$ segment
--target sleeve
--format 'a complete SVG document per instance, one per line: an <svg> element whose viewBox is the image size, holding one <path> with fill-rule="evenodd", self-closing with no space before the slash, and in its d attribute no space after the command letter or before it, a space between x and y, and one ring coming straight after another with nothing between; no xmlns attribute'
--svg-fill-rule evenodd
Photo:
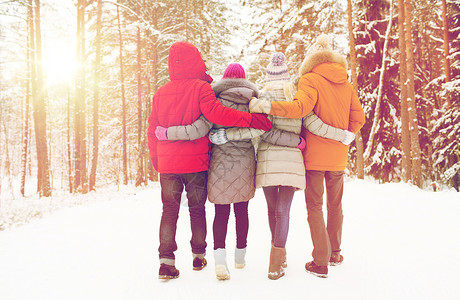
<svg viewBox="0 0 460 300"><path fill-rule="evenodd" d="M154 107L156 97L154 95L152 103L152 110L148 120L149 125L147 134L148 136L148 144L151 161L154 168L158 171L158 165L157 148L158 140L155 134L155 130L158 125L158 120L156 115L156 111Z"/></svg>
<svg viewBox="0 0 460 300"><path fill-rule="evenodd" d="M360 102L358 98L354 92L353 93L350 110L350 116L349 121L348 130L356 134L363 126L365 122L365 118L364 111Z"/></svg>
<svg viewBox="0 0 460 300"><path fill-rule="evenodd" d="M226 135L229 141L246 140L248 140L261 136L265 131L259 129L249 128L236 127L226 128L225 131Z"/></svg>
<svg viewBox="0 0 460 300"><path fill-rule="evenodd" d="M263 90L260 94L258 98L261 99L269 101L274 101L276 100L276 96L274 92L275 91L269 90Z"/></svg>
<svg viewBox="0 0 460 300"><path fill-rule="evenodd" d="M282 130L272 127L272 129L271 130L266 132L261 136L262 140L274 145L290 147L294 148L298 146L300 141L299 135L292 132Z"/></svg>
<svg viewBox="0 0 460 300"><path fill-rule="evenodd" d="M312 111L308 115L303 118L303 126L310 132L315 135L340 142L346 137L345 130L331 126L325 123Z"/></svg>
<svg viewBox="0 0 460 300"><path fill-rule="evenodd" d="M193 140L198 139L205 136L209 131L212 127L213 124L209 121L202 115L198 119L191 124L187 125L174 126L168 127L167 132L168 140Z"/></svg>
<svg viewBox="0 0 460 300"><path fill-rule="evenodd" d="M290 118L302 118L312 111L315 106L318 99L318 93L308 78L309 74L301 77L299 81L298 90L295 94L293 101L289 102L279 101L271 101L271 109L270 114L273 115Z"/></svg>
<svg viewBox="0 0 460 300"><path fill-rule="evenodd" d="M212 123L221 125L226 126L249 127L251 122L252 118L251 114L226 107L220 103L220 102L215 96L214 92L209 84L205 83L201 89L200 94L200 109L203 115Z"/></svg>

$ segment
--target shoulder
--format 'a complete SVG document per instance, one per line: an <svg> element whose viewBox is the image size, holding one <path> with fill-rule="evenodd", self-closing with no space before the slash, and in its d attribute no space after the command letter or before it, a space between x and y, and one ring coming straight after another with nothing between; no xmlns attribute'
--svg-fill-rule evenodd
<svg viewBox="0 0 460 300"><path fill-rule="evenodd" d="M299 80L299 87L302 85L311 85L321 76L317 74L312 72L310 72L301 76Z"/></svg>
<svg viewBox="0 0 460 300"><path fill-rule="evenodd" d="M257 87L252 83L245 79L237 78L228 78L220 80L213 85L213 89L216 94L217 95L218 95L222 92L231 88L247 88L251 90L257 95L259 94L259 91Z"/></svg>

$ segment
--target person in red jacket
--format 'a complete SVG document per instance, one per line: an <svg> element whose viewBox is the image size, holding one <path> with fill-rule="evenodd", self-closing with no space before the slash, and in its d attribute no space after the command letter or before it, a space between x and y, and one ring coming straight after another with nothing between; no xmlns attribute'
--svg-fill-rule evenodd
<svg viewBox="0 0 460 300"><path fill-rule="evenodd" d="M153 98L152 111L149 119L148 142L152 164L160 176L161 196L163 208L160 226L160 237L159 256L160 260L159 279L170 279L179 277L179 272L175 267L175 258L174 253L177 249L175 236L182 192L186 190L191 223L192 236L190 241L193 255L193 270L202 270L206 265L205 253L206 245L206 232L205 205L207 197L207 173L209 165L209 156L210 142L207 136L194 140L167 140L166 127L191 124L202 115L211 122L226 126L250 127L269 131L272 125L265 114L252 114L235 110L224 106L218 101L210 84L213 80L206 72L206 66L198 50L193 44L186 42L175 42L169 50L168 64L170 81L158 89Z"/></svg>

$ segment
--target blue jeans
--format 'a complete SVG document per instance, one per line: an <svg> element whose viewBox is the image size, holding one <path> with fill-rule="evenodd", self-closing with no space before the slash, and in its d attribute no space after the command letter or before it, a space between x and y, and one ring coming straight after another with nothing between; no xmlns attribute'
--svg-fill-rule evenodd
<svg viewBox="0 0 460 300"><path fill-rule="evenodd" d="M269 225L272 237L272 242L275 247L284 248L286 243L289 229L289 219L290 209L295 190L295 187L285 186L269 186L263 188L267 203L268 209L268 213Z"/></svg>
<svg viewBox="0 0 460 300"><path fill-rule="evenodd" d="M159 255L161 263L174 264L175 257L173 252L177 250L177 245L175 239L182 192L184 188L187 194L192 236L190 241L193 254L205 254L206 245L206 227L205 204L207 197L207 171L202 172L179 174L160 174L161 196L163 207L159 234L160 238Z"/></svg>

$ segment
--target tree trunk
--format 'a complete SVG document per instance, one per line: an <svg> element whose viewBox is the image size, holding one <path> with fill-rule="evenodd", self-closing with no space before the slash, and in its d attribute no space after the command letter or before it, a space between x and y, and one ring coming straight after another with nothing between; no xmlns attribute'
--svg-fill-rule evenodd
<svg viewBox="0 0 460 300"><path fill-rule="evenodd" d="M35 71L33 75L33 99L35 134L38 166L37 185L37 190L40 196L48 197L51 196L50 176L49 172L48 149L46 131L46 105L43 79L41 39L40 16L40 0L35 0L35 8L34 6L35 18L34 43L35 47L31 50L35 52L34 59L32 59L32 67ZM30 0L29 2L30 6L32 4Z"/></svg>
<svg viewBox="0 0 460 300"><path fill-rule="evenodd" d="M143 122L142 91L142 80L141 73L142 75L141 58L141 50L142 46L141 35L141 28L138 24L137 29L137 71L138 109L138 163L137 176L135 185L138 186L145 182L144 177L144 164L143 160L144 154L144 150L142 142L143 130ZM140 6L138 3L137 8L137 13L139 16L140 10ZM140 24L140 20L138 19L139 24Z"/></svg>
<svg viewBox="0 0 460 300"><path fill-rule="evenodd" d="M86 56L85 51L85 16L86 0L78 0L77 7L77 50L76 48L77 62L81 63L77 71L76 80L76 93L75 116L75 190L80 189L82 193L88 193L87 170L87 166L86 161L87 157L86 144L86 120L85 69Z"/></svg>
<svg viewBox="0 0 460 300"><path fill-rule="evenodd" d="M35 54L30 51L34 46L32 43L32 36L34 31L33 20L33 8L31 4L31 0L29 0L27 21L28 33L27 42L28 46L27 53L27 73L28 75L26 81L26 91L25 110L24 117L23 140L22 167L21 180L21 184L20 191L22 196L25 196L25 185L27 169L27 163L29 139L29 120L30 98L31 90L30 90L32 78L32 67L31 56Z"/></svg>
<svg viewBox="0 0 460 300"><path fill-rule="evenodd" d="M89 183L89 190L95 190L98 157L99 143L99 97L101 77L101 61L102 57L101 52L101 41L102 19L102 0L97 0L97 10L96 33L96 39L95 44L96 48L95 71L94 89L93 110L93 135L92 160L90 176Z"/></svg>
<svg viewBox="0 0 460 300"><path fill-rule="evenodd" d="M149 98L146 102L145 119L147 119L150 115L152 107L152 97L150 97L157 89L158 77L158 40L155 34L152 38L152 64L150 73L153 77L151 81L149 79L147 87ZM152 181L158 181L159 177L151 162L149 151L145 151L146 171L146 180L149 179ZM152 16L152 23L155 29L159 28L158 27L158 8L154 8ZM148 141L146 137L144 140L144 149L147 149L148 145L147 144ZM147 125L143 136L147 136Z"/></svg>
<svg viewBox="0 0 460 300"><path fill-rule="evenodd" d="M415 96L414 63L414 57L412 39L412 32L411 11L412 9L411 0L405 0L405 13L406 35L407 75L407 89L408 99L407 99L409 118L409 126L411 146L411 160L412 158L411 175L412 181L414 185L421 187L422 182L421 165L421 151L419 141L419 135L417 115L417 109Z"/></svg>
<svg viewBox="0 0 460 300"><path fill-rule="evenodd" d="M9 133L6 128L7 128L4 118L0 118L0 131L3 127L3 133L5 138L4 143L4 149L2 152L2 157L4 153L5 161L5 165L3 166L0 165L2 173L4 172L6 173L6 177L8 180L8 190L10 191L12 200L15 200L14 192L11 173L11 167L12 163L9 154L10 141L9 140Z"/></svg>
<svg viewBox="0 0 460 300"><path fill-rule="evenodd" d="M444 61L445 79L446 77L445 82L449 82L451 80L450 75L450 65L448 57L449 55L449 43L448 28L447 7L446 0L442 0L442 8L443 26L444 48ZM450 98L447 94L447 101L449 107L450 105Z"/></svg>
<svg viewBox="0 0 460 300"><path fill-rule="evenodd" d="M427 150L426 156L427 162L426 174L433 182L437 179L435 173L433 169L433 154L432 133L433 115L436 110L436 105L427 105L431 102L428 92L425 88L428 83L431 82L432 73L430 68L428 66L426 57L429 57L429 52L427 48L426 44L417 46L418 51L417 56L419 60L417 64L421 66L422 80L421 84L422 86L421 90L422 98L427 104L426 108L422 112L425 116L428 142L425 146ZM433 102L436 102L434 98Z"/></svg>
<svg viewBox="0 0 460 300"><path fill-rule="evenodd" d="M69 191L71 193L73 193L73 185L72 170L72 166L71 145L71 128L70 124L71 124L70 120L71 110L71 102L70 91L68 88L67 93L68 98L67 101L67 146L68 166L68 171Z"/></svg>
<svg viewBox="0 0 460 300"><path fill-rule="evenodd" d="M123 45L120 16L119 7L117 4L117 14L118 28L119 38L120 72L121 93L122 101L122 133L123 155L123 184L128 185L128 179L127 156L127 135L126 112L126 103L125 94L124 77L123 54Z"/></svg>
<svg viewBox="0 0 460 300"><path fill-rule="evenodd" d="M405 41L404 14L404 0L398 0L398 20L399 38L400 60L399 72L400 78L400 84L401 122L401 130L402 152L402 177L403 181L408 182L411 177L410 145L409 121L407 101L407 90L406 86L407 76L406 53Z"/></svg>
<svg viewBox="0 0 460 300"><path fill-rule="evenodd" d="M352 78L353 85L355 94L358 95L358 86L357 75L356 71L357 67L356 57L355 42L353 33L353 29L352 6L351 0L347 0L348 20L349 41L350 47L351 66ZM355 141L357 150L356 167L357 165L357 177L360 179L364 179L364 160L363 155L364 149L362 137L360 131L356 135Z"/></svg>
<svg viewBox="0 0 460 300"><path fill-rule="evenodd" d="M389 38L392 24L393 14L393 1L391 0L390 1L389 19L386 31L384 45L382 52L382 61L379 78L379 82L378 91L374 113L373 125L372 126L364 155L364 160L369 163L370 156L372 152L373 142L375 135L379 130L380 126L380 111L382 99L382 94L383 86L386 64L386 60Z"/></svg>

